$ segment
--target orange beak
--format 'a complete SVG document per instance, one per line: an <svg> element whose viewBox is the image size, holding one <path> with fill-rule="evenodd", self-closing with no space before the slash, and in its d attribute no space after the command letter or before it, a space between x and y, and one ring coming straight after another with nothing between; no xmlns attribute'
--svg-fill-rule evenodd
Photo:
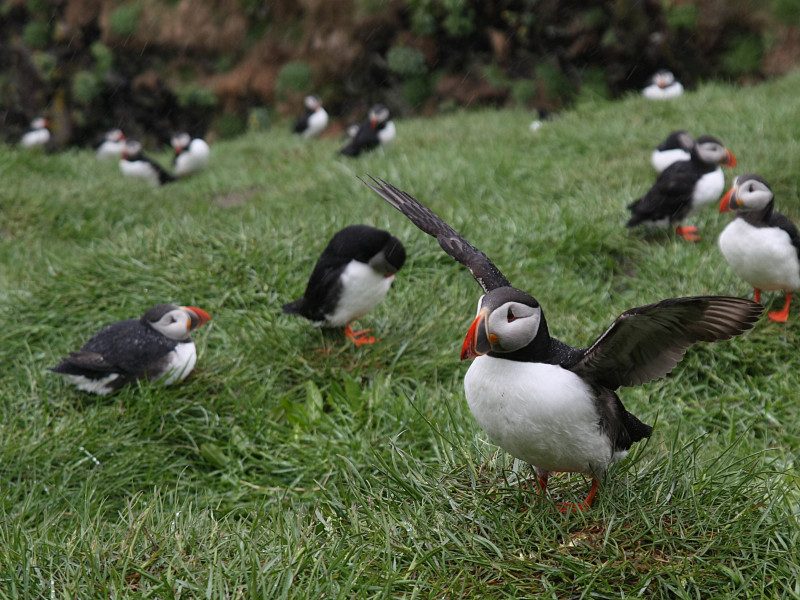
<svg viewBox="0 0 800 600"><path fill-rule="evenodd" d="M719 205L719 213L726 213L733 212L733 209L731 207L731 200L734 199L735 193L738 188L734 184L723 197Z"/></svg>
<svg viewBox="0 0 800 600"><path fill-rule="evenodd" d="M492 343L497 342L497 337L488 332L486 320L489 314L488 309L481 309L479 313L469 328L462 347L461 360L471 359L485 354L491 351Z"/></svg>
<svg viewBox="0 0 800 600"><path fill-rule="evenodd" d="M730 167L736 167L737 163L735 155L734 155L731 151L727 150L727 156L725 160L723 160L722 164L727 166Z"/></svg>
<svg viewBox="0 0 800 600"><path fill-rule="evenodd" d="M200 327L211 320L211 316L206 312L200 308L188 306L180 307L189 312L191 316L188 328L192 330Z"/></svg>

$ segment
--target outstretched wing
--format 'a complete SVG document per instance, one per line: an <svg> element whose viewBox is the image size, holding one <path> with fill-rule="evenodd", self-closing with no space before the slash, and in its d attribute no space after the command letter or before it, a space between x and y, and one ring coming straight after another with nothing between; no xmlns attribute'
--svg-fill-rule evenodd
<svg viewBox="0 0 800 600"><path fill-rule="evenodd" d="M728 339L751 328L763 311L763 305L745 299L720 296L702 296L698 297L675 298L625 311L614 322L574 363L562 365L588 380L612 389L622 386L634 386L662 377L671 371L682 358L687 348L697 342L712 342Z"/></svg>
<svg viewBox="0 0 800 600"><path fill-rule="evenodd" d="M502 287L510 287L510 283L507 279L484 253L473 246L449 225L427 207L411 196L388 183L370 176L371 182L358 178L389 203L401 212L419 228L426 233L436 238L442 248L453 258L468 268L476 280L486 292Z"/></svg>

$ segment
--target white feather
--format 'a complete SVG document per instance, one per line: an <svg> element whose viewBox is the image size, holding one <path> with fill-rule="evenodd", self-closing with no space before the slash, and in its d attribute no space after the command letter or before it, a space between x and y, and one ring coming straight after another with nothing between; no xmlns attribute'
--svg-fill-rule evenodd
<svg viewBox="0 0 800 600"><path fill-rule="evenodd" d="M715 202L719 201L724 190L725 182L724 175L721 168L717 167L715 170L702 176L697 182L694 189L692 199L691 208L687 216L691 216L703 208Z"/></svg>
<svg viewBox="0 0 800 600"><path fill-rule="evenodd" d="M176 176L180 177L188 175L205 169L208 164L210 155L210 149L208 144L203 140L198 137L192 140L187 149L182 152L176 157L174 170Z"/></svg>
<svg viewBox="0 0 800 600"><path fill-rule="evenodd" d="M353 259L345 268L340 278L342 286L342 295L334 313L325 316L329 325L335 327L342 327L370 312L385 296L393 282L394 276L387 277L377 272L368 265Z"/></svg>
<svg viewBox="0 0 800 600"><path fill-rule="evenodd" d="M141 160L130 161L122 158L119 162L120 169L123 174L128 177L136 178L145 180L156 186L160 185L159 175L156 169L149 162Z"/></svg>
<svg viewBox="0 0 800 600"><path fill-rule="evenodd" d="M659 100L672 99L681 96L685 90L681 83L676 81L670 85L662 88L655 84L649 85L643 89L642 94L645 98L653 100Z"/></svg>
<svg viewBox="0 0 800 600"><path fill-rule="evenodd" d="M787 232L775 227L754 227L741 218L735 218L720 234L718 242L721 251L734 273L753 287L763 290L780 290L793 291L800 288L800 260Z"/></svg>
<svg viewBox="0 0 800 600"><path fill-rule="evenodd" d="M194 343L190 342L179 343L168 355L169 366L157 381L162 382L166 386L185 379L193 370L197 360L196 347Z"/></svg>
<svg viewBox="0 0 800 600"><path fill-rule="evenodd" d="M667 150L654 150L651 156L651 163L655 170L659 173L663 172L666 168L675 162L689 160L690 158L690 154L684 150L679 148Z"/></svg>
<svg viewBox="0 0 800 600"><path fill-rule="evenodd" d="M307 138L316 136L320 133L327 127L329 118L327 111L322 106L309 116L306 130L303 132L303 136Z"/></svg>
<svg viewBox="0 0 800 600"><path fill-rule="evenodd" d="M474 359L464 379L466 397L471 411L479 424L492 440L513 456L543 470L557 472L580 472L597 477L602 476L609 463L625 456L625 452L613 453L611 441L599 428L600 417L595 406L592 389L577 375L557 365L513 361L484 355Z"/></svg>

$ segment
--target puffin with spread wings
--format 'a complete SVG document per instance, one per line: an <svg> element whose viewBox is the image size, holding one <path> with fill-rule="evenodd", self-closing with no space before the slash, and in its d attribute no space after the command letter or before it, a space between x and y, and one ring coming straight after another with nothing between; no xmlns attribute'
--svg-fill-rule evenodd
<svg viewBox="0 0 800 600"><path fill-rule="evenodd" d="M586 501L561 505L562 511L583 510L592 505L608 465L624 458L632 444L650 436L652 428L627 411L614 390L623 386L636 386L664 376L678 364L687 348L697 342L713 342L730 338L750 329L762 313L763 306L743 298L715 296L673 298L625 311L589 348L574 348L550 336L542 308L534 297L512 286L491 260L423 204L385 181L372 178L372 182L362 181L429 235L433 236L450 256L467 267L486 293L479 300L478 313L467 333L460 358L474 359L464 378L466 400L474 417L491 439L511 455L533 465L541 491L545 493L550 472L579 472L593 479Z"/></svg>

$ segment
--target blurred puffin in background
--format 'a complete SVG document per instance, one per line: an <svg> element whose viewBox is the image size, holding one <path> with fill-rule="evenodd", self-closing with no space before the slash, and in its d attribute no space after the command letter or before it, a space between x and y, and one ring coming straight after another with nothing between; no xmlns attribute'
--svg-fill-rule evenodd
<svg viewBox="0 0 800 600"><path fill-rule="evenodd" d="M388 108L379 104L373 106L369 112L368 119L357 126L352 126L348 129L349 143L339 152L343 155L355 157L363 152L371 150L379 146L384 146L394 140L396 136L396 128L390 117L390 112Z"/></svg>
<svg viewBox="0 0 800 600"><path fill-rule="evenodd" d="M206 141L200 138L192 138L186 131L173 136L171 139L171 144L175 154L173 162L173 171L175 176L180 178L203 170L208 166L210 155L210 148Z"/></svg>
<svg viewBox="0 0 800 600"><path fill-rule="evenodd" d="M294 125L293 132L301 135L305 138L314 137L318 135L327 127L329 119L327 111L323 108L322 103L320 98L314 95L309 95L304 98L305 113L297 119Z"/></svg>

